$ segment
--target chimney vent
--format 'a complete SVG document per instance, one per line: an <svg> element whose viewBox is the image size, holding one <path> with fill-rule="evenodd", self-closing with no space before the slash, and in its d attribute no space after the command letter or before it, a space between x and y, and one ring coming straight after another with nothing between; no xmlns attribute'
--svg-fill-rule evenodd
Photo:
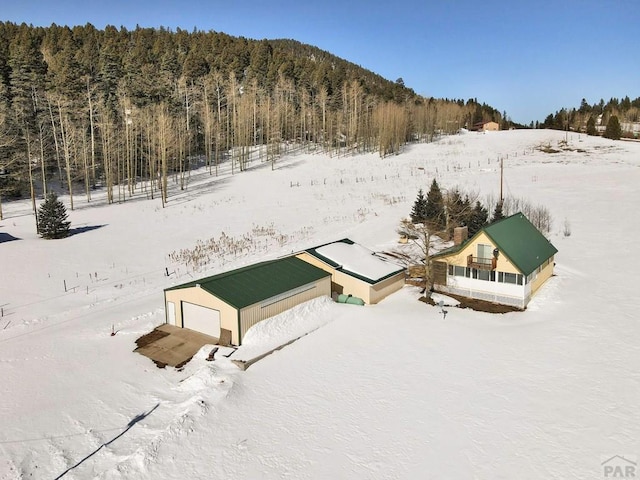
<svg viewBox="0 0 640 480"><path fill-rule="evenodd" d="M453 235L454 245L459 245L463 243L468 237L468 229L467 225L462 227L455 227L454 230Z"/></svg>

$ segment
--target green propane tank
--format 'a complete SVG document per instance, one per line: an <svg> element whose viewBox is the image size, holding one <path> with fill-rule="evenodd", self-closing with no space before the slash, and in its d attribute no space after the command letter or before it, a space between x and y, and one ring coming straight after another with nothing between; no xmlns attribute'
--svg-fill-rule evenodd
<svg viewBox="0 0 640 480"><path fill-rule="evenodd" d="M336 302L341 303L350 304L363 306L366 303L361 298L350 295L344 294L339 294Z"/></svg>

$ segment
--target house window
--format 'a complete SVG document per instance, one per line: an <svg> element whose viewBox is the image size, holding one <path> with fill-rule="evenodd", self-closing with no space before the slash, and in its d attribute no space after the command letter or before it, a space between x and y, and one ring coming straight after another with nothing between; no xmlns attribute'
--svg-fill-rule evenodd
<svg viewBox="0 0 640 480"><path fill-rule="evenodd" d="M526 280L522 274L509 273L505 272L498 272L498 283L504 283L522 285Z"/></svg>
<svg viewBox="0 0 640 480"><path fill-rule="evenodd" d="M454 275L454 266L452 265L448 265L448 274L451 275L449 276Z"/></svg>
<svg viewBox="0 0 640 480"><path fill-rule="evenodd" d="M465 270L465 276L466 278L470 278L471 276L471 269L470 267L466 267Z"/></svg>
<svg viewBox="0 0 640 480"><path fill-rule="evenodd" d="M454 275L464 277L465 275L465 267L459 266L455 266L454 269Z"/></svg>
<svg viewBox="0 0 640 480"><path fill-rule="evenodd" d="M478 244L477 247L477 253L478 258L483 259L490 259L492 258L492 254L493 248L491 245L482 244Z"/></svg>
<svg viewBox="0 0 640 480"><path fill-rule="evenodd" d="M490 273L492 273L488 270L478 270L478 279L488 281L490 280Z"/></svg>

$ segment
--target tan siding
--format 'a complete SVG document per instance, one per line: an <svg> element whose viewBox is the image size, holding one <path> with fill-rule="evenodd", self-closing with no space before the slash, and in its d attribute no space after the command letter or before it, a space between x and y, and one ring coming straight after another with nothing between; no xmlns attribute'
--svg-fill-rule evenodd
<svg viewBox="0 0 640 480"><path fill-rule="evenodd" d="M431 271L433 279L433 283L436 284L445 285L447 281L447 276L448 270L447 263L442 261L433 261L431 267Z"/></svg>
<svg viewBox="0 0 640 480"><path fill-rule="evenodd" d="M246 307L240 311L240 325L243 339L247 331L254 325L261 321L281 313L295 306L318 297L331 295L331 278L328 276L312 284L313 288L263 307L268 300Z"/></svg>
<svg viewBox="0 0 640 480"><path fill-rule="evenodd" d="M233 344L239 345L241 338L238 328L238 313L237 309L199 287L181 289L165 291L165 303L172 302L176 304L176 326L183 327L182 312L182 302L187 302L215 309L220 311L221 328L231 331L231 340ZM331 296L331 281L329 276L314 283L315 287L311 289L261 308L264 302L246 308L240 311L242 335L252 326L260 321L283 312L296 305L323 295Z"/></svg>
<svg viewBox="0 0 640 480"><path fill-rule="evenodd" d="M370 299L369 284L344 273L340 271L335 270L332 266L325 263L306 252L302 252L296 256L308 263L324 270L332 274L331 279L334 283L343 287L341 294L351 295L357 297L362 298L366 303L370 303Z"/></svg>
<svg viewBox="0 0 640 480"><path fill-rule="evenodd" d="M182 289L170 290L165 292L165 298L166 302L174 302L176 306L176 326L183 327L182 312L182 301L187 302L218 310L220 311L221 328L229 330L233 332L232 342L237 345L238 338L237 331L237 309L233 307L199 287L191 287Z"/></svg>
<svg viewBox="0 0 640 480"><path fill-rule="evenodd" d="M307 262L332 274L331 281L343 288L340 293L360 298L367 304L376 304L386 296L400 289L404 284L404 271L399 274L376 285L372 285L367 282L356 278L343 272L335 270L334 268L306 252L295 255L299 258Z"/></svg>
<svg viewBox="0 0 640 480"><path fill-rule="evenodd" d="M335 269L331 266L323 262L312 255L306 252L302 252L298 254L297 253L296 257L327 272L333 274L335 273Z"/></svg>
<svg viewBox="0 0 640 480"><path fill-rule="evenodd" d="M344 273L340 271L335 271L334 278L335 276L335 282L343 286L343 294L350 295L361 298L367 303L371 303L370 298L370 284Z"/></svg>
<svg viewBox="0 0 640 480"><path fill-rule="evenodd" d="M554 267L554 260L552 256L549 264L544 267L538 274L536 278L531 282L531 295L533 296L540 287L553 275Z"/></svg>
<svg viewBox="0 0 640 480"><path fill-rule="evenodd" d="M401 272L395 275L370 287L371 294L370 303L374 305L389 295L403 288L405 281L405 272Z"/></svg>
<svg viewBox="0 0 640 480"><path fill-rule="evenodd" d="M491 245L493 250L496 246L483 231L473 242L466 246L459 252L445 257L441 257L436 260L441 261L445 261L450 265L462 266L467 267L467 257L470 255L477 257L477 245L480 244ZM502 251L498 257L496 271L500 271L510 273L522 273L511 262Z"/></svg>

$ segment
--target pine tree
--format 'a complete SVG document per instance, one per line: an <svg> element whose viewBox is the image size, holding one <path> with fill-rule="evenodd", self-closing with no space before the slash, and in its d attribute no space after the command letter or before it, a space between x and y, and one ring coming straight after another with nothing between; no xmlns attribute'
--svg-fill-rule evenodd
<svg viewBox="0 0 640 480"><path fill-rule="evenodd" d="M459 190L456 188L446 194L445 203L447 218L448 235L452 235L454 228L466 224L466 217L469 212L469 205L468 198L465 202Z"/></svg>
<svg viewBox="0 0 640 480"><path fill-rule="evenodd" d="M426 198L425 215L427 221L433 230L438 231L444 229L446 222L443 197L439 186L436 180L434 179Z"/></svg>
<svg viewBox="0 0 640 480"><path fill-rule="evenodd" d="M597 134L595 123L595 120L593 116L590 116L587 122L586 127L586 133L593 136Z"/></svg>
<svg viewBox="0 0 640 480"><path fill-rule="evenodd" d="M620 139L622 132L620 124L617 116L613 115L609 118L603 137L616 140Z"/></svg>
<svg viewBox="0 0 640 480"><path fill-rule="evenodd" d="M38 210L38 218L37 222L39 235L43 238L48 239L58 239L68 237L70 224L67 220L67 213L64 205L57 197L56 193L49 193L46 197L45 201Z"/></svg>
<svg viewBox="0 0 640 480"><path fill-rule="evenodd" d="M499 201L496 205L493 213L492 218L490 223L493 223L504 218L503 209L503 202Z"/></svg>
<svg viewBox="0 0 640 480"><path fill-rule="evenodd" d="M468 233L469 237L474 235L484 227L487 223L488 213L485 207L477 200L476 204L469 217L468 225Z"/></svg>
<svg viewBox="0 0 640 480"><path fill-rule="evenodd" d="M422 189L420 189L417 197L415 201L410 215L412 223L423 223L426 219L426 203L427 201L425 197Z"/></svg>

